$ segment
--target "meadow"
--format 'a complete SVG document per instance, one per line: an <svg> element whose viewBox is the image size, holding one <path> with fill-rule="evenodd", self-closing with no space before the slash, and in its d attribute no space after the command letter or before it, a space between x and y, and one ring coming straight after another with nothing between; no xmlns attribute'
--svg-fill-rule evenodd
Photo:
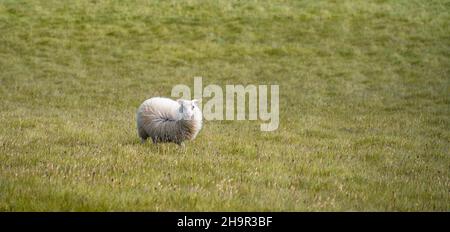
<svg viewBox="0 0 450 232"><path fill-rule="evenodd" d="M305 0L293 1L273 0L157 1L135 0L122 1L104 0L61 1L57 0L0 0L0 211L449 211L450 204L450 0ZM248 84L263 85L278 84L280 89L280 126L275 132L260 132L260 121L205 121L199 136L182 150L175 144L141 144L136 131L135 112L142 101L153 96L170 96L172 87L178 84L193 86L194 76L201 76L205 85Z"/></svg>

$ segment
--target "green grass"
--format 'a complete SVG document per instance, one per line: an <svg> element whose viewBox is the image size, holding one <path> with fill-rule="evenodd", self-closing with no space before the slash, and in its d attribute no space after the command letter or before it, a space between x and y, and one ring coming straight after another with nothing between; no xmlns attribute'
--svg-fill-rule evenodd
<svg viewBox="0 0 450 232"><path fill-rule="evenodd" d="M450 205L450 1L442 0L228 1L111 1L103 0L63 1L51 0L31 1L0 0L0 211L7 211L265 211L449 211ZM168 96L175 84L193 85L193 76L202 76L205 84L280 84L280 128L273 133L261 132L257 121L207 121L196 140L187 143L185 153L174 144L140 144L135 127L135 111L143 100L156 95Z"/></svg>

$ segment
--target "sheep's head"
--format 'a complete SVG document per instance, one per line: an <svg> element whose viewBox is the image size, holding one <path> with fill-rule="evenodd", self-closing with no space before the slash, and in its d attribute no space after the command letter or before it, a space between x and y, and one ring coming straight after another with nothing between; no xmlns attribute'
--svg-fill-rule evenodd
<svg viewBox="0 0 450 232"><path fill-rule="evenodd" d="M178 99L177 101L180 105L179 111L182 116L182 119L187 120L201 120L202 117L201 112L198 106L198 100L194 99L195 100L190 100Z"/></svg>

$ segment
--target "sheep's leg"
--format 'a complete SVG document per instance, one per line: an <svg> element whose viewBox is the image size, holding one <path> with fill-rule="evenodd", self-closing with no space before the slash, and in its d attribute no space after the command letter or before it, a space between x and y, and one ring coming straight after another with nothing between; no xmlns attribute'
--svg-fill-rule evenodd
<svg viewBox="0 0 450 232"><path fill-rule="evenodd" d="M184 142L181 140L175 139L171 141L175 143L179 146L184 146Z"/></svg>
<svg viewBox="0 0 450 232"><path fill-rule="evenodd" d="M186 153L186 147L184 142L177 142L176 144L180 147L181 151L184 151L182 152Z"/></svg>
<svg viewBox="0 0 450 232"><path fill-rule="evenodd" d="M179 145L179 146L183 148L185 148L185 143L183 142L181 142L177 144Z"/></svg>
<svg viewBox="0 0 450 232"><path fill-rule="evenodd" d="M138 134L141 139L141 144L144 144L145 143L147 138L148 138L148 136L144 128L142 127L138 127Z"/></svg>

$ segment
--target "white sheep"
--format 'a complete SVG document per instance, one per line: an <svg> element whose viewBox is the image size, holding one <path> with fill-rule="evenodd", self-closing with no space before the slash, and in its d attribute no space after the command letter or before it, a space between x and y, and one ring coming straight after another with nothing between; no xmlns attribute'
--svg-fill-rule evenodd
<svg viewBox="0 0 450 232"><path fill-rule="evenodd" d="M184 140L193 140L202 128L202 113L198 107L198 100L186 100L180 99L176 101L168 98L158 97L154 97L143 102L138 109L137 114L137 130L143 144L149 136L152 139L153 143L164 142L173 142L181 146Z"/></svg>

